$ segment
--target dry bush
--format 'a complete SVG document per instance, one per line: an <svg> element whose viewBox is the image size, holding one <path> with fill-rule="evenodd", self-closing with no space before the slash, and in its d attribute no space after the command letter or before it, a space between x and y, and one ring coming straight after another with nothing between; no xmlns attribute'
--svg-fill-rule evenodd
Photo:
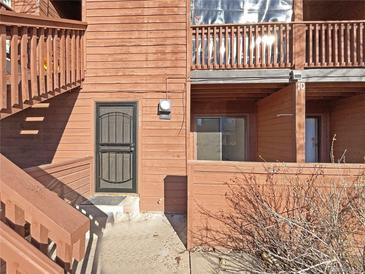
<svg viewBox="0 0 365 274"><path fill-rule="evenodd" d="M265 184L258 183L255 176L244 177L232 179L228 184L228 190L226 197L230 209L213 214L201 208L201 213L220 226L207 224L199 236L195 235L195 239L199 241L201 245L214 247L215 252L221 258L226 258L231 261L226 264L226 271L233 272L246 271L253 273L364 273L365 219L365 183L363 175L351 182L325 181L322 170L318 169L311 177L298 176L290 176L283 181L268 171L268 176Z"/></svg>

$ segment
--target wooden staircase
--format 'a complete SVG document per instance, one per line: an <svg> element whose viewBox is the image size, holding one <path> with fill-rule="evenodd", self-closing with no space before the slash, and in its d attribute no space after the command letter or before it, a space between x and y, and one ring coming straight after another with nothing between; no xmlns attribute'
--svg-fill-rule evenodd
<svg viewBox="0 0 365 274"><path fill-rule="evenodd" d="M86 233L90 231L90 219L67 203L0 153L0 269L0 273L58 273L71 272L71 265L76 261L82 260L85 255L85 241ZM84 78L84 35L86 28L86 23L72 20L55 19L16 13L0 3L0 119L4 118L30 107L35 107L44 101L65 92L72 91L80 87Z"/></svg>
<svg viewBox="0 0 365 274"><path fill-rule="evenodd" d="M74 260L78 261L82 260L85 253L85 235L90 229L90 222L88 218L61 199L53 192L49 190L24 171L2 155L0 155L0 189L1 211L2 213L0 225L0 257L6 264L7 273L59 273L65 271L70 271L71 264ZM48 256L49 244L55 245L56 249L56 257L54 261ZM38 271L42 269L45 271Z"/></svg>
<svg viewBox="0 0 365 274"><path fill-rule="evenodd" d="M32 106L59 94L79 88L84 78L84 35L87 24L79 21L62 19L54 19L17 13L0 8L0 119Z"/></svg>

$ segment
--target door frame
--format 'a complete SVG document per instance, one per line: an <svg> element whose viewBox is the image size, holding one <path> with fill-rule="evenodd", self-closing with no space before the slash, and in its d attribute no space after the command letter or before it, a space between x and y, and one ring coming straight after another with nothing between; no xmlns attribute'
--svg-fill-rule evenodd
<svg viewBox="0 0 365 274"><path fill-rule="evenodd" d="M329 113L325 112L310 112L305 115L305 118L318 118L320 119L319 138L320 136L319 143L320 141L319 155L319 159L318 163L325 163L330 161L330 144L332 140L330 136L330 120Z"/></svg>
<svg viewBox="0 0 365 274"><path fill-rule="evenodd" d="M116 193L120 194L127 193L138 193L138 176L139 168L138 170L139 154L139 141L138 136L139 114L138 101L94 101L94 132L93 136L94 142L94 157L95 155L94 164L94 193ZM133 123L134 127L133 129L134 139L135 144L134 147L134 155L132 163L134 167L133 172L134 182L132 190L121 190L117 188L100 189L97 181L99 177L98 154L98 130L99 122L98 115L100 106L131 106L134 108L133 111L134 119Z"/></svg>

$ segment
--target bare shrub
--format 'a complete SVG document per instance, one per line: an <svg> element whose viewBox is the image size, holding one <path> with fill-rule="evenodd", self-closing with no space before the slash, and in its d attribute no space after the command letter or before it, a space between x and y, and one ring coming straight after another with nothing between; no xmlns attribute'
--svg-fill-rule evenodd
<svg viewBox="0 0 365 274"><path fill-rule="evenodd" d="M324 179L323 170L319 169L309 177L298 175L285 178L269 171L266 182L260 184L254 176L245 176L233 179L227 184L228 188L226 199L230 209L214 213L201 209L203 215L214 222L214 227L207 223L199 235L194 236L202 246L214 248L215 254L221 254L220 258L227 257L232 261L228 264L231 272L246 271L253 273L359 273L364 273L365 219L365 183L363 175L350 182Z"/></svg>

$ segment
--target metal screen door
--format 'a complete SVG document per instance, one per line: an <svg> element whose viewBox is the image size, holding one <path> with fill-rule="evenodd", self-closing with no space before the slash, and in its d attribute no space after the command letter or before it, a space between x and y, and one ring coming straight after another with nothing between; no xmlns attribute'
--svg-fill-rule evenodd
<svg viewBox="0 0 365 274"><path fill-rule="evenodd" d="M136 103L119 103L117 104L97 104L96 135L96 191L103 192L136 192Z"/></svg>

